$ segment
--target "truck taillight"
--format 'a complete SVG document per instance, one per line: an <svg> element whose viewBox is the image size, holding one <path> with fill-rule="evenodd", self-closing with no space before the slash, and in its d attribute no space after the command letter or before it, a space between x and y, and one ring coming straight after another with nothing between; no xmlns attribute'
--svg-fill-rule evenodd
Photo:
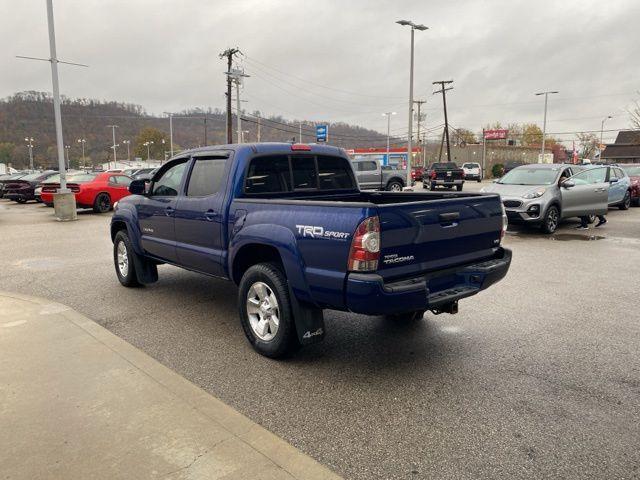
<svg viewBox="0 0 640 480"><path fill-rule="evenodd" d="M436 170L432 171L430 175L431 179L436 179L436 173L435 171Z"/></svg>
<svg viewBox="0 0 640 480"><path fill-rule="evenodd" d="M360 223L355 232L351 245L348 262L348 271L373 271L377 270L380 253L380 228L379 219L376 215L367 218Z"/></svg>

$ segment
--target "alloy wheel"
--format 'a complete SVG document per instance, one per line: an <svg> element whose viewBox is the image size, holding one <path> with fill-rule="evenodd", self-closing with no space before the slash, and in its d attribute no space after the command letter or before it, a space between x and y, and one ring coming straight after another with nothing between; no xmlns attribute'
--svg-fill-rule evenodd
<svg viewBox="0 0 640 480"><path fill-rule="evenodd" d="M267 342L273 340L278 331L280 312L278 302L274 292L265 282L255 282L250 288L247 294L246 307L250 325L254 334L262 340Z"/></svg>
<svg viewBox="0 0 640 480"><path fill-rule="evenodd" d="M129 262L127 250L126 246L124 241L119 241L117 248L117 263L119 272L122 277L127 277L129 268Z"/></svg>

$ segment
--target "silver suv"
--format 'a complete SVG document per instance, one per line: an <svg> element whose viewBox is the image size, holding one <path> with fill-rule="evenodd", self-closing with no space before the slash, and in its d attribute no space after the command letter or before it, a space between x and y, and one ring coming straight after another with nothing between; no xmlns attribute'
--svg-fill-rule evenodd
<svg viewBox="0 0 640 480"><path fill-rule="evenodd" d="M562 219L573 217L592 217L598 214L603 214L607 212L609 183L607 181L607 167L600 167L578 172L574 166L559 164L531 164L515 168L491 185L484 188L480 191L499 193L510 222L517 223L538 224L544 233L554 233Z"/></svg>

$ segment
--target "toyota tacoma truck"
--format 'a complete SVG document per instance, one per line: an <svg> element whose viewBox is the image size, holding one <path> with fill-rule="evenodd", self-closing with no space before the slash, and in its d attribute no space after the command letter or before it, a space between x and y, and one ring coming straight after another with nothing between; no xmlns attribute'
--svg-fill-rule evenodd
<svg viewBox="0 0 640 480"><path fill-rule="evenodd" d="M238 287L239 320L250 343L259 353L273 358L284 356L300 346L321 341L325 334L323 310L330 309L385 316L404 321L421 318L427 309L435 313L457 313L459 300L474 295L506 276L512 253L500 245L506 228L506 216L498 194L461 193L361 192L347 152L333 146L277 143L265 143L207 147L183 152L160 167L149 181L135 180L128 186L132 194L117 202L110 226L116 277L127 288L158 281L158 265L165 263L234 282Z"/></svg>

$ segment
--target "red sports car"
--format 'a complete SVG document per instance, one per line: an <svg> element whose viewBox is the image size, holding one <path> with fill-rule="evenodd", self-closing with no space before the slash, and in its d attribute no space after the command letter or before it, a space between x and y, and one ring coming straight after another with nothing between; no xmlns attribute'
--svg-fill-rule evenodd
<svg viewBox="0 0 640 480"><path fill-rule="evenodd" d="M67 179L67 188L75 194L76 202L78 208L91 208L98 213L104 213L110 210L115 202L128 195L129 195L128 187L132 180L131 178L123 174L114 172L107 172L103 173L80 173L70 175ZM59 183L48 183L43 185L41 195L41 199L43 203L49 206L53 206L53 195L59 187Z"/></svg>
<svg viewBox="0 0 640 480"><path fill-rule="evenodd" d="M631 184L631 201L632 205L636 206L640 206L640 164L618 164L627 174L630 178Z"/></svg>

